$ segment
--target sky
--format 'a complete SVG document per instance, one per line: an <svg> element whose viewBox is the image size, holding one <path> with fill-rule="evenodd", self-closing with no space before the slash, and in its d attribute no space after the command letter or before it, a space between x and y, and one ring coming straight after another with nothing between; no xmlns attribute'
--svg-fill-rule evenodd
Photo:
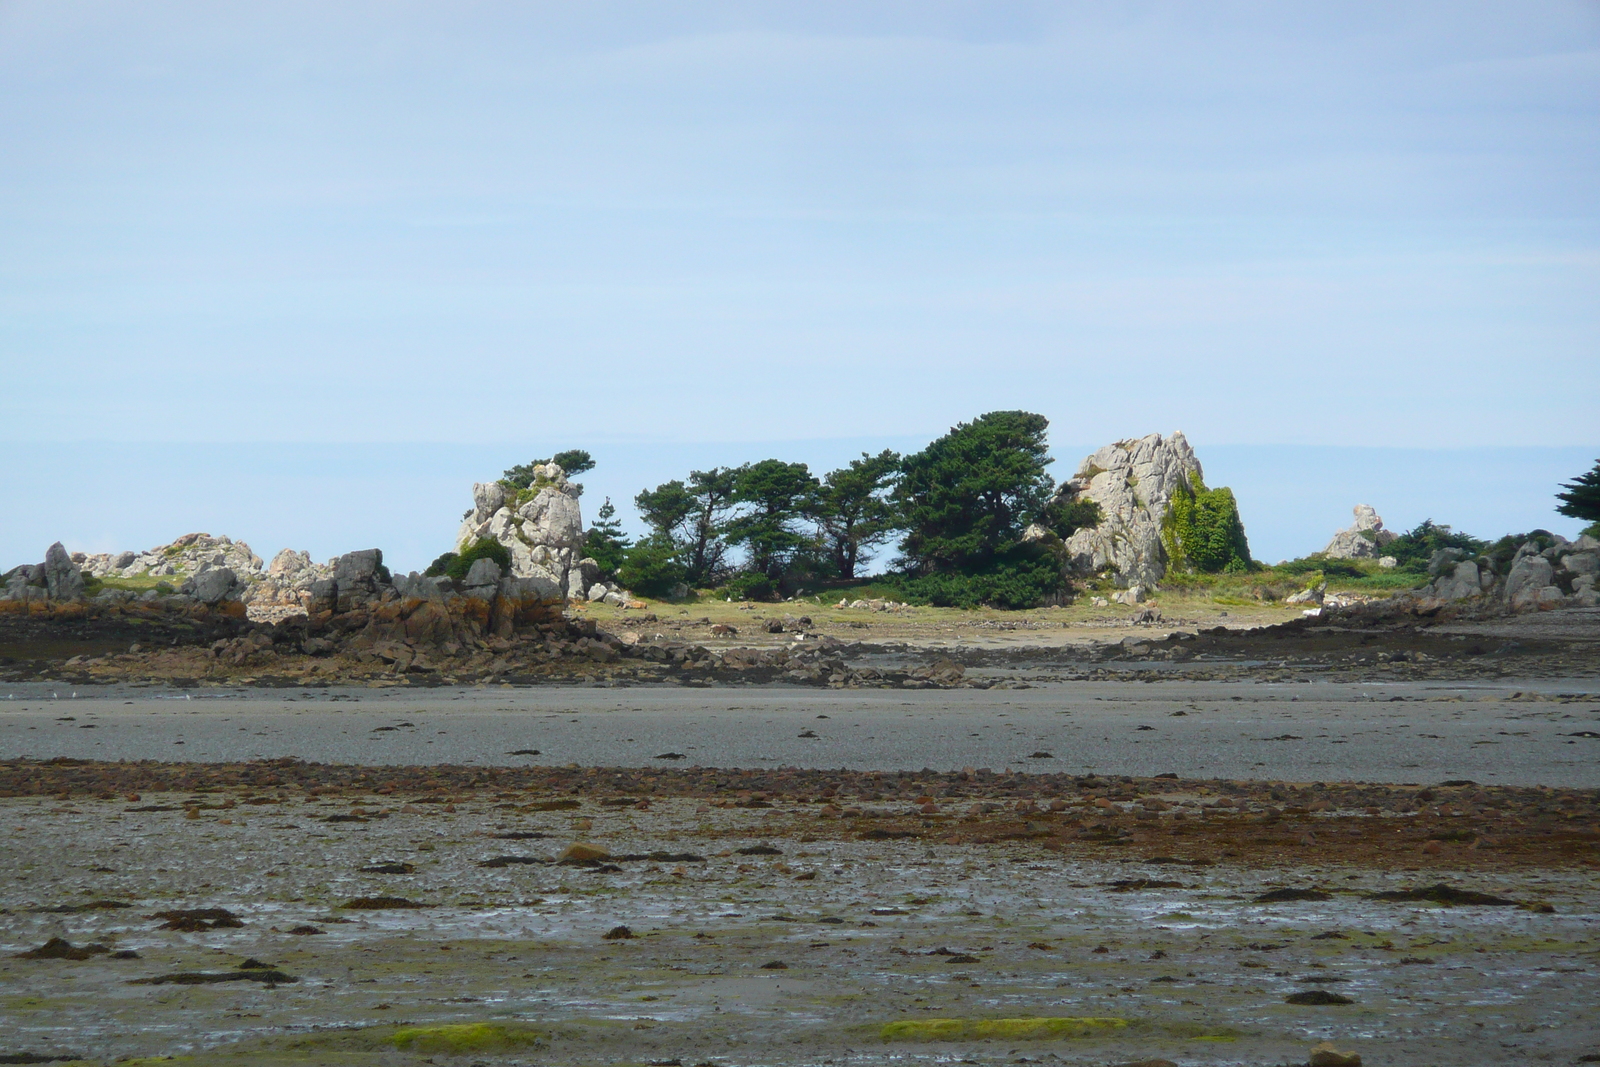
<svg viewBox="0 0 1600 1067"><path fill-rule="evenodd" d="M869 446L913 447L986 410L1024 408L1048 416L1062 476L1099 443L1183 429L1208 469L1232 477L1262 559L1318 549L1358 502L1491 535L1536 527L1577 532L1552 511L1554 491L1600 453L1600 3L648 3L0 3L0 534L0 565L40 558L52 539L87 549L150 547L204 523L263 548L316 547L319 556L377 542L416 567L447 547L471 486L522 460L580 446L602 457L584 504L610 494L632 527L631 495L690 468L776 455L827 467Z"/></svg>

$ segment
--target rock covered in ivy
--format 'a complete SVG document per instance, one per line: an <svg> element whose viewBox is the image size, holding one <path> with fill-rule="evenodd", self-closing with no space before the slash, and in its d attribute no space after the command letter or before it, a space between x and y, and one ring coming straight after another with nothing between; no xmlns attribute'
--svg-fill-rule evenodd
<svg viewBox="0 0 1600 1067"><path fill-rule="evenodd" d="M1324 555L1330 559L1376 559L1381 555L1380 548L1395 539L1396 534L1383 528L1383 521L1371 506L1359 503L1353 510L1355 522L1353 526L1338 531L1324 550Z"/></svg>
<svg viewBox="0 0 1600 1067"><path fill-rule="evenodd" d="M1175 493L1189 491L1191 483L1203 484L1201 465L1183 434L1178 431L1165 438L1155 433L1136 439L1124 439L1104 447L1084 459L1073 476L1059 487L1055 500L1062 503L1094 502L1102 511L1099 524L1073 532L1063 544L1071 571L1085 575L1109 568L1126 584L1154 585L1166 574L1169 554L1163 542L1163 527Z"/></svg>

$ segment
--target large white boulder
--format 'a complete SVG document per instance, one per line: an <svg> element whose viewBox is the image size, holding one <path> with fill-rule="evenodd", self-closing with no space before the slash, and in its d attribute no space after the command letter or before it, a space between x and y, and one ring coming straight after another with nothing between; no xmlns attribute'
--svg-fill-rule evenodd
<svg viewBox="0 0 1600 1067"><path fill-rule="evenodd" d="M1064 544L1071 569L1079 573L1092 573L1109 566L1128 584L1154 585L1165 575L1168 559L1162 540L1162 526L1174 494L1183 486L1204 480L1200 464L1182 432L1176 432L1165 438L1158 434L1122 440L1102 448L1083 460L1074 475L1057 490L1058 501L1092 501L1100 506L1102 517L1100 524L1074 532Z"/></svg>
<svg viewBox="0 0 1600 1067"><path fill-rule="evenodd" d="M1550 561L1538 555L1525 555L1516 559L1506 579L1505 596L1513 610L1524 611L1534 609L1541 605L1541 594L1544 589L1552 586L1553 567Z"/></svg>
<svg viewBox="0 0 1600 1067"><path fill-rule="evenodd" d="M1353 508L1355 524L1336 533L1322 554L1331 559L1375 559L1381 556L1380 548L1395 539L1396 535L1392 532L1384 529L1383 521L1371 506L1360 503Z"/></svg>

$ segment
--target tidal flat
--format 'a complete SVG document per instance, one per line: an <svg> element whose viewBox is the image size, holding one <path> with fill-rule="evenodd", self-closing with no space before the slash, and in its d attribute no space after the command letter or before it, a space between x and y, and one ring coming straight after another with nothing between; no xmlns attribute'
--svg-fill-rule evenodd
<svg viewBox="0 0 1600 1067"><path fill-rule="evenodd" d="M0 954L0 1053L95 1062L261 1064L417 1063L636 1064L1119 1063L1161 1059L1182 1064L1301 1064L1318 1041L1361 1054L1367 1064L1569 1063L1600 1048L1600 887L1595 880L1596 791L1466 783L1391 786L1073 774L1001 769L925 772L311 763L287 758L228 763L54 759L0 763Z"/></svg>

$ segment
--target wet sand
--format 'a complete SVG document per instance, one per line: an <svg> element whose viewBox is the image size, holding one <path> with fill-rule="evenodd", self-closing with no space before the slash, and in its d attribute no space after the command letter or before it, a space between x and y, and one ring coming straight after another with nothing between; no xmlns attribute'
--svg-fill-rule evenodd
<svg viewBox="0 0 1600 1067"><path fill-rule="evenodd" d="M623 689L475 687L418 691L356 688L298 691L250 689L186 691L116 686L78 690L19 684L0 694L0 756L235 761L289 756L325 763L634 766L799 767L904 770L982 767L1058 772L1309 781L1434 782L1462 777L1493 784L1600 788L1600 687L1593 679L1486 682L1235 683L1194 681L1048 684L1021 690L839 691L776 686L692 689L661 687Z"/></svg>

